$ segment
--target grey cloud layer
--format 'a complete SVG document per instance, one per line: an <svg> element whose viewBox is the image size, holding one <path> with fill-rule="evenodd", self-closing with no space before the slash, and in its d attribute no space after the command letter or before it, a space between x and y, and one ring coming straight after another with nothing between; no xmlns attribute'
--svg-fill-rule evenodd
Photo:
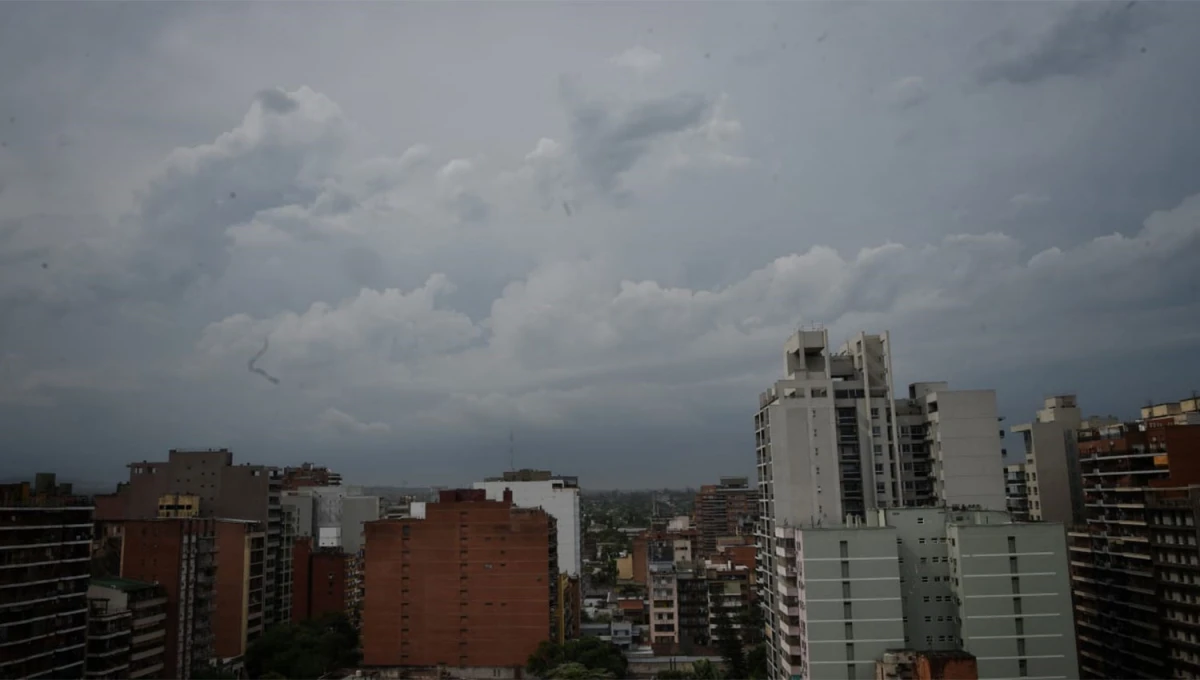
<svg viewBox="0 0 1200 680"><path fill-rule="evenodd" d="M1194 375L1141 377L1156 357L1182 355L1199 345L1200 172L1156 140L1167 134L1181 150L1200 149L1194 125L1200 106L1173 85L1195 78L1181 66L1200 53L1185 37L1200 12L1163 6L1153 23L1123 5L946 11L887 8L832 12L822 6L754 6L734 15L720 5L683 17L638 17L657 29L629 35L598 13L594 31L558 42L559 20L549 8L499 10L495 19L554 41L554 48L464 67L434 42L412 39L444 65L394 75L416 94L399 105L379 88L375 62L346 62L333 71L286 46L290 32L324 24L332 42L358 43L355 32L407 25L390 7L282 17L263 9L181 10L152 17L159 39L133 47L132 63L175 63L181 54L251 54L212 95L224 104L213 120L190 129L135 174L64 174L60 188L13 174L26 159L0 150L0 176L19 200L0 207L0 447L45 452L39 463L78 467L82 475L115 476L122 463L172 446L231 445L247 458L275 463L322 459L355 476L459 483L507 464L506 433L517 430L522 462L576 472L599 486L694 482L751 467L748 424L756 393L777 376L780 344L799 323L824 323L836 337L860 330L892 330L900 380L947 379L967 387L1003 384L1002 405L1028 412L1044 392L1070 390L1087 381L1087 358L1112 375L1083 405L1101 410L1132 408L1148 392L1163 400L1192 385ZM439 130L423 109L440 103L448 117L467 115L439 82L478 71L459 91L505 78L537 104L497 100L452 129ZM59 212L31 191L96 193L109 181L128 186L126 207L97 201L93 213ZM79 123L78 166L92 168L126 130L112 123ZM955 59L910 47L925 25L936 27ZM0 93L44 93L25 75L0 81ZM254 365L281 380L274 385L246 369L268 338L269 348ZM1154 97L1129 98L1128 87L1173 98L1169 117ZM419 8L431 29L458 10ZM810 42L782 35L825 24ZM736 55L781 44L750 65ZM1133 39L1154 35L1151 52L1132 51ZM1011 85L1059 86L1037 95ZM61 77L62 57L42 77ZM1135 153L1102 152L1109 141ZM120 87L101 73L95 87ZM380 63L411 63L399 53Z"/></svg>

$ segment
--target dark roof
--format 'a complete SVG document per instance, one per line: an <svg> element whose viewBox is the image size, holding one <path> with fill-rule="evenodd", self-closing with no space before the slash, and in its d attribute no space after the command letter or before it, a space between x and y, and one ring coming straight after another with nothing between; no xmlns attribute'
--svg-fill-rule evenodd
<svg viewBox="0 0 1200 680"><path fill-rule="evenodd" d="M90 580L90 584L103 587L110 588L124 592L130 592L155 587L155 584L147 582L124 578L94 578Z"/></svg>

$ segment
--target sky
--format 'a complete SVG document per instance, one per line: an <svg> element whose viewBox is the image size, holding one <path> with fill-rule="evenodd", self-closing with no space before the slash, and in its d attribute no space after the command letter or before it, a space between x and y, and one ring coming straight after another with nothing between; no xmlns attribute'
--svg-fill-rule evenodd
<svg viewBox="0 0 1200 680"><path fill-rule="evenodd" d="M170 448L231 447L236 461L280 465L319 461L359 484L464 484L515 466L551 469L593 488L682 487L753 472L756 396L783 375L782 343L800 326L824 325L836 342L860 331L890 333L898 392L909 382L947 380L954 389L995 389L1008 422L1027 422L1046 395L1077 392L1084 412L1132 417L1144 403L1178 400L1200 386L1200 102L1200 5L1193 3L271 3L0 3L0 468L13 477L47 469L71 480L122 480L128 461L163 459Z"/></svg>

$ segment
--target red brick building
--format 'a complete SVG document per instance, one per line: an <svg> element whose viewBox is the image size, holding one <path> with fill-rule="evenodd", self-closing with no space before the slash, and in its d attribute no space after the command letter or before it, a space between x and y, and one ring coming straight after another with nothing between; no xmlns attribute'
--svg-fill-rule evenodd
<svg viewBox="0 0 1200 680"><path fill-rule="evenodd" d="M325 467L306 462L298 467L285 467L283 474L283 490L293 490L304 487L341 486L341 475Z"/></svg>
<svg viewBox="0 0 1200 680"><path fill-rule="evenodd" d="M758 515L758 491L751 488L746 477L723 477L718 485L703 485L695 498L694 515L696 529L701 533L697 554L702 558L713 556L718 552L718 538L733 536L752 536Z"/></svg>
<svg viewBox="0 0 1200 680"><path fill-rule="evenodd" d="M487 501L483 490L452 490L440 492L440 502L427 505L425 517L366 522L365 591L362 639L365 666L522 667L540 642L555 637L558 582L556 526L553 518L540 509L523 509L513 506L510 492L503 501Z"/></svg>
<svg viewBox="0 0 1200 680"><path fill-rule="evenodd" d="M299 622L333 613L346 613L353 620L357 618L356 607L359 599L356 590L360 567L357 557L332 548L316 548L312 537L299 537L293 545L293 593L292 622Z"/></svg>

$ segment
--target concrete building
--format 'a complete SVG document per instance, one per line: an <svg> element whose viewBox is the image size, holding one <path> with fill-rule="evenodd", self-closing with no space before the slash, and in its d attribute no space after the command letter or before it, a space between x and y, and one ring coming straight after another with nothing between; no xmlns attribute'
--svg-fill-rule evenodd
<svg viewBox="0 0 1200 680"><path fill-rule="evenodd" d="M195 669L211 664L214 659L214 637L213 622L216 617L216 602L214 588L217 567L216 534L218 521L210 518L165 518L122 522L120 574L123 578L161 585L166 595L165 613L168 624L166 628L164 670L160 677L189 679Z"/></svg>
<svg viewBox="0 0 1200 680"><path fill-rule="evenodd" d="M885 653L883 657L876 665L876 680L978 680L977 660L969 653L958 651L930 651L894 650Z"/></svg>
<svg viewBox="0 0 1200 680"><path fill-rule="evenodd" d="M698 558L702 559L714 556L718 550L718 539L731 536L753 536L758 516L758 506L757 489L751 488L746 477L722 477L719 484L702 486L695 500L695 525L702 535L698 551Z"/></svg>
<svg viewBox="0 0 1200 680"><path fill-rule="evenodd" d="M166 652L165 643L167 626L166 613L167 596L160 585L127 579L92 579L88 591L89 610L86 678L154 678L163 676Z"/></svg>
<svg viewBox="0 0 1200 680"><path fill-rule="evenodd" d="M40 474L32 487L28 482L0 485L0 678L83 678L86 657L89 565L93 526L93 506L89 499L72 495L70 485L56 485L53 475Z"/></svg>
<svg viewBox="0 0 1200 680"><path fill-rule="evenodd" d="M924 652L966 651L976 658L979 678L1078 678L1063 527L1052 523L1012 523L1005 512L932 508L880 509L862 525L833 528L778 528L777 537L781 553L777 568L778 617L778 645L772 659L772 677L868 678L877 663L896 650Z"/></svg>
<svg viewBox="0 0 1200 680"><path fill-rule="evenodd" d="M295 508L297 515L296 537L310 537L316 540L316 548L337 548L350 555L357 554L363 547L363 526L365 522L377 520L383 517L381 499L376 496L362 495L357 487L331 486L327 487L307 486L283 493L281 500L285 506Z"/></svg>
<svg viewBox="0 0 1200 680"><path fill-rule="evenodd" d="M515 507L510 494L500 501L486 500L485 491L464 489L441 491L439 502L427 504L424 519L378 520L366 524L365 588L362 639L364 665L377 666L522 667L540 642L556 638L559 579L555 519L544 510Z"/></svg>
<svg viewBox="0 0 1200 680"><path fill-rule="evenodd" d="M776 650L784 644L779 635L778 573L779 531L800 527L835 528L861 520L881 508L968 505L990 510L1006 509L1005 486L995 392L988 390L949 390L947 383L917 383L910 385L907 398L893 399L891 354L888 336L859 333L833 352L826 329L800 330L784 343L785 377L760 396L755 428L760 517L756 537L758 579L762 593L761 602Z"/></svg>
<svg viewBox="0 0 1200 680"><path fill-rule="evenodd" d="M318 487L341 486L342 478L340 474L333 471L329 468L306 462L298 467L284 467L281 487L285 490L294 490L305 487Z"/></svg>
<svg viewBox="0 0 1200 680"><path fill-rule="evenodd" d="M349 554L338 548L323 548L315 546L315 540L310 536L296 538L293 550L293 573L294 577L292 621L297 622L318 618L330 613L345 613L355 624L360 623L363 591L361 553Z"/></svg>
<svg viewBox="0 0 1200 680"><path fill-rule="evenodd" d="M1013 426L1010 431L1023 437L1026 454L1024 464L1029 517L1034 520L1042 520L1070 524L1083 520L1082 480L1080 475L1076 437L1082 418L1074 395L1061 395L1046 399L1034 422Z"/></svg>
<svg viewBox="0 0 1200 680"><path fill-rule="evenodd" d="M221 664L226 666L238 664L248 645L262 636L264 629L266 535L261 524L247 520L233 520L221 519L215 522L215 542L217 562L216 579L212 617L214 635L213 648L214 654Z"/></svg>
<svg viewBox="0 0 1200 680"><path fill-rule="evenodd" d="M177 505L180 494L198 499L199 507L195 517L234 519L258 522L265 528L266 540L263 616L265 626L290 620L292 576L291 571L291 525L285 519L280 500L283 474L278 468L256 465L234 465L232 453L227 448L201 451L170 450L167 461L130 463L130 479L119 486L115 494L98 497L97 520L146 520L168 515L160 515L160 505Z"/></svg>
<svg viewBox="0 0 1200 680"><path fill-rule="evenodd" d="M511 490L514 505L524 508L541 508L556 519L558 528L559 554L559 567L562 572L577 576L582 573L580 513L580 492L577 478L552 475L549 471L533 470L506 471L502 476L474 483L472 488L484 490L489 500L502 500L506 488Z"/></svg>
<svg viewBox="0 0 1200 680"><path fill-rule="evenodd" d="M1026 467L1024 463L1005 465L1006 505L1008 511L1016 521L1029 521L1030 517Z"/></svg>

